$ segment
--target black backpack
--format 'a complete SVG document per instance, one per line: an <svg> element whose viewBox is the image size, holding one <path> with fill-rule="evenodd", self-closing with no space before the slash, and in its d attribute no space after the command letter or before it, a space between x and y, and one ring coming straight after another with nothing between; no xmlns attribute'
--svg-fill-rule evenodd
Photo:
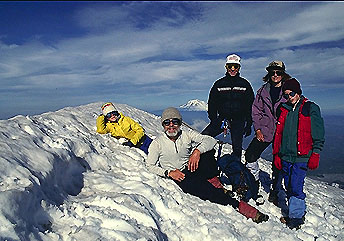
<svg viewBox="0 0 344 241"><path fill-rule="evenodd" d="M232 187L232 191L236 193L240 200L247 202L251 199L256 200L258 197L258 189L259 187L253 175L250 171L241 161L237 156L230 154L226 154L219 158L218 159L217 164L221 172L219 180L224 184L231 185Z"/></svg>

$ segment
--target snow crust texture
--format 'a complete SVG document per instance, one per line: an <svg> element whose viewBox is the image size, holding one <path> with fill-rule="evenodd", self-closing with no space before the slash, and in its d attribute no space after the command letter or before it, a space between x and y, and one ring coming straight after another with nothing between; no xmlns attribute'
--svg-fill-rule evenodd
<svg viewBox="0 0 344 241"><path fill-rule="evenodd" d="M256 224L241 215L231 207L203 201L196 197L183 193L173 181L148 173L144 163L147 156L141 150L121 145L126 140L113 138L109 134L101 135L96 132L96 119L100 112L101 103L93 103L77 107L68 107L55 112L50 112L34 116L17 116L0 122L0 240L173 240L287 240L344 240L344 204L344 193L342 189L306 178L305 188L307 207L306 222L299 231L291 230L279 221L281 210L267 201L257 208L270 216L269 221L261 224ZM126 115L141 123L148 135L154 139L162 130L159 117L124 104L114 104ZM262 184L261 191L266 201L271 163L259 158L259 163L262 171L260 177ZM231 153L231 145L225 144L222 154Z"/></svg>

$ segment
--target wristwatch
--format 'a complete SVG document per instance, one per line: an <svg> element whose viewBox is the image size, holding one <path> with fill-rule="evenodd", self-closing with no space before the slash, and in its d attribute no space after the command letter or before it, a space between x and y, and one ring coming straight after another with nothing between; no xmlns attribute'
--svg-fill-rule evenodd
<svg viewBox="0 0 344 241"><path fill-rule="evenodd" d="M169 174L169 170L166 170L164 173L165 177L169 177L168 174Z"/></svg>

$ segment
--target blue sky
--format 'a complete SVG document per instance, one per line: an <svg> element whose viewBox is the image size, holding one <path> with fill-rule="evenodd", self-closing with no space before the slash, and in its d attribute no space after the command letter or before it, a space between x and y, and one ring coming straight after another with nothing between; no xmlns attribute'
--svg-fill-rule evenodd
<svg viewBox="0 0 344 241"><path fill-rule="evenodd" d="M226 55L236 53L242 57L241 75L250 81L255 91L262 85L262 77L266 74L265 67L273 60L281 60L285 62L288 73L300 81L304 95L319 104L324 114L344 114L344 103L343 99L344 85L343 79L344 73L344 2L129 2L0 2L0 118L5 119L19 114L30 115L56 110L68 106L75 106L100 101L109 101L128 104L141 109L151 111L184 104L191 99L198 99L206 101L212 84L225 73L224 65Z"/></svg>

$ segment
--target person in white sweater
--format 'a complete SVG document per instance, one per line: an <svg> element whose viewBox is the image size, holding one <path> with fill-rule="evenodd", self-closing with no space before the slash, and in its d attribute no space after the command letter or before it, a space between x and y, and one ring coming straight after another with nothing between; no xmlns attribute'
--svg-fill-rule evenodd
<svg viewBox="0 0 344 241"><path fill-rule="evenodd" d="M151 172L163 177L170 178L185 192L198 197L202 199L224 205L230 205L248 218L252 218L254 222L259 223L268 220L268 216L260 212L256 209L243 201L239 201L226 194L223 189L219 186L214 185L209 181L218 175L218 171L214 155L215 151L214 148L217 142L212 136L204 135L192 130L181 130L182 118L179 111L173 107L166 108L162 115L161 122L164 129L164 133L153 140L148 150L148 156L146 162L147 169Z"/></svg>

